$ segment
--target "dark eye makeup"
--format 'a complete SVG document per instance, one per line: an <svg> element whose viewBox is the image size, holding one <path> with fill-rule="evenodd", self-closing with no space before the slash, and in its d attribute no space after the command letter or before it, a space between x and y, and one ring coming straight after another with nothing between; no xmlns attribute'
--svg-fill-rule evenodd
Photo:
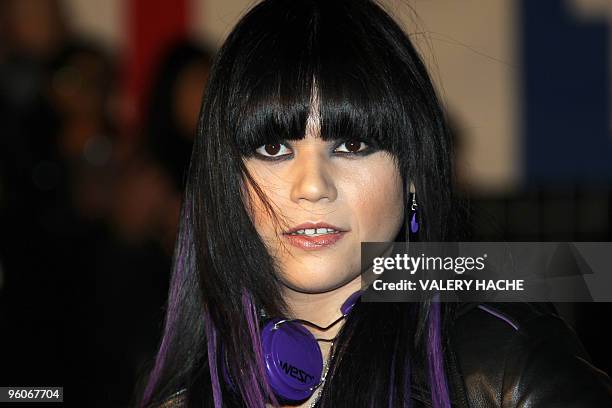
<svg viewBox="0 0 612 408"><path fill-rule="evenodd" d="M355 139L347 139L336 143L333 151L334 155L350 158L362 156L366 156L373 153L378 150L373 146L361 139L353 138ZM254 151L254 156L260 160L269 161L280 161L285 160L292 156L291 150L287 147L287 143L276 142L274 143L268 143L257 147Z"/></svg>

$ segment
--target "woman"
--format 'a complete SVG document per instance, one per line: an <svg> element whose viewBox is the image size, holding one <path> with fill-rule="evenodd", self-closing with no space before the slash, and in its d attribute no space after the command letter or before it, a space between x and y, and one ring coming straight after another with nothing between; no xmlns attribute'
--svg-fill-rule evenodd
<svg viewBox="0 0 612 408"><path fill-rule="evenodd" d="M140 406L239 407L293 406L307 407L532 406L607 406L611 400L609 377L593 367L569 328L543 306L419 303L377 303L356 301L360 288L360 243L368 241L408 241L415 230L420 240L440 241L457 239L460 209L452 191L452 148L444 114L426 71L407 36L379 6L370 1L266 0L255 7L237 24L218 54L207 85L188 177L163 338ZM302 359L301 366L283 361L280 357ZM294 339L312 334L311 343ZM418 216L413 220L413 203L418 205Z"/></svg>

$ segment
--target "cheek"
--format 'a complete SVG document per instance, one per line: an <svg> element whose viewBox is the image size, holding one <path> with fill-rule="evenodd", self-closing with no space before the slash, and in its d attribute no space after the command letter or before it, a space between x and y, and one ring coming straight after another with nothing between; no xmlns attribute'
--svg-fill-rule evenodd
<svg viewBox="0 0 612 408"><path fill-rule="evenodd" d="M264 242L268 245L276 238L275 229L276 224L270 215L264 203L253 187L249 182L244 181L242 187L246 211L247 211L256 230ZM278 208L279 202L277 195L280 187L271 181L270 177L266 177L266 172L251 164L247 164L247 168L255 181L263 191L266 201L274 208Z"/></svg>
<svg viewBox="0 0 612 408"><path fill-rule="evenodd" d="M403 195L402 180L395 166L387 160L380 160L357 174L354 180L359 180L351 184L357 188L351 188L348 199L353 209L355 225L359 228L360 241L385 241L392 240L399 230L403 217Z"/></svg>
<svg viewBox="0 0 612 408"><path fill-rule="evenodd" d="M246 193L244 197L246 211L248 212L252 222L259 234L263 237L267 235L267 229L266 227L270 225L270 218L266 210L263 202L252 186L247 182L243 189Z"/></svg>

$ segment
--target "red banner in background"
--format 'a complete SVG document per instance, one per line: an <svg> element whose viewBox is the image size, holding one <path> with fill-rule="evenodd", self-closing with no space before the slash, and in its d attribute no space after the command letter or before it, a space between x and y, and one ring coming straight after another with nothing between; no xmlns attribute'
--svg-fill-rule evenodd
<svg viewBox="0 0 612 408"><path fill-rule="evenodd" d="M127 137L135 137L142 117L143 103L159 58L168 45L177 40L186 36L188 29L188 20L189 0L129 0L127 5L126 34L127 41L124 59L123 85L124 99L126 106L121 110L125 112L124 123L124 130Z"/></svg>

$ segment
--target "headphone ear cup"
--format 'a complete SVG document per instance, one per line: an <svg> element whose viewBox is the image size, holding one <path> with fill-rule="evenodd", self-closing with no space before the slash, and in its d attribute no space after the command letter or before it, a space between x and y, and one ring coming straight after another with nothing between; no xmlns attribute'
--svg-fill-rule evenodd
<svg viewBox="0 0 612 408"><path fill-rule="evenodd" d="M277 399L282 402L299 402L307 399L313 394L315 386L319 384L323 371L323 358L318 342L311 332L301 324L283 319L275 318L266 321L260 331L262 351L267 379ZM222 374L226 383L233 392L238 393L238 389L229 371L228 357L225 348L221 344ZM340 309L344 318L349 314L361 296L362 292L357 290L343 304Z"/></svg>
<svg viewBox="0 0 612 408"><path fill-rule="evenodd" d="M279 400L290 402L298 402L308 398L314 393L314 388L320 381L323 370L323 359L320 348L314 336L300 324L292 322L284 322L277 326L275 325L283 320L277 318L269 321L261 331L263 351L267 378L274 393Z"/></svg>

